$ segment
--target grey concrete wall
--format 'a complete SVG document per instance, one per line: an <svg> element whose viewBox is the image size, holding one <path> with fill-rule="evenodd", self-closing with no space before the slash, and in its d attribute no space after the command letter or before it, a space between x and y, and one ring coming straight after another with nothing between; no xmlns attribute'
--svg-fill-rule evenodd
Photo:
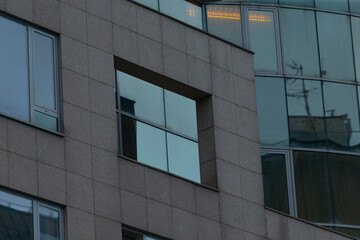
<svg viewBox="0 0 360 240"><path fill-rule="evenodd" d="M207 240L322 239L329 234L336 240L342 238L322 230L300 231L303 227L310 230L310 226L264 209L255 94L255 90L252 54L126 0L0 0L0 10L55 32L59 34L60 45L62 97L64 136L59 136L4 117L0 117L0 185L8 187L63 206L66 214L66 235L68 240L121 239L122 223L164 237L181 240ZM166 77L159 83L168 86L181 86L175 90L197 100L202 184L201 185L117 156L117 129L115 105L114 55L145 70Z"/></svg>

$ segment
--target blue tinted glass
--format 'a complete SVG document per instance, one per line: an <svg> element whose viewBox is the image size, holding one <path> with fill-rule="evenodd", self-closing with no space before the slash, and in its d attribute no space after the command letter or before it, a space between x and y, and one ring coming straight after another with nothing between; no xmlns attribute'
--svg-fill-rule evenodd
<svg viewBox="0 0 360 240"><path fill-rule="evenodd" d="M358 0L349 0L350 8L350 12L355 13L360 13L360 1Z"/></svg>
<svg viewBox="0 0 360 240"><path fill-rule="evenodd" d="M320 75L317 41L316 30L315 15L313 11L307 11L282 8L280 12L282 44L283 50L285 70L286 74L301 76L310 76L319 77Z"/></svg>
<svg viewBox="0 0 360 240"><path fill-rule="evenodd" d="M315 81L296 79L286 79L286 86L288 109L291 146L318 148L326 148L325 124L323 107L321 83L320 81Z"/></svg>
<svg viewBox="0 0 360 240"><path fill-rule="evenodd" d="M242 46L243 42L242 41L242 32L241 21L240 6L222 5L207 5L207 22L208 32L229 41Z"/></svg>
<svg viewBox="0 0 360 240"><path fill-rule="evenodd" d="M39 126L53 131L57 131L57 120L56 118L42 113L37 111L34 111L34 123Z"/></svg>
<svg viewBox="0 0 360 240"><path fill-rule="evenodd" d="M334 79L354 81L355 79L352 46L349 17L344 15L326 13L322 12L317 12L318 31L321 66L322 77Z"/></svg>
<svg viewBox="0 0 360 240"><path fill-rule="evenodd" d="M328 142L329 148L348 151L355 151L359 148L360 140L360 132L359 119L358 102L356 90L356 86L345 84L332 83L328 82L324 82L323 84L324 96L325 114Z"/></svg>
<svg viewBox="0 0 360 240"><path fill-rule="evenodd" d="M159 10L159 7L158 0L133 0L147 6L156 10Z"/></svg>
<svg viewBox="0 0 360 240"><path fill-rule="evenodd" d="M172 17L191 25L201 29L203 28L202 19L202 11L201 7L195 5L187 1L183 0L160 0L160 11Z"/></svg>
<svg viewBox="0 0 360 240"><path fill-rule="evenodd" d="M255 69L259 70L272 71L278 71L277 57L276 36L275 30L275 26L274 11L263 11L249 10L248 12L250 47L251 50L255 52L254 59Z"/></svg>
<svg viewBox="0 0 360 240"><path fill-rule="evenodd" d="M55 80L54 43L54 39L38 32L34 30L33 45L33 64L34 84L35 104L49 109L56 110L55 89Z"/></svg>
<svg viewBox="0 0 360 240"><path fill-rule="evenodd" d="M196 103L192 100L172 92L165 90L165 101L166 123L167 128L196 139L197 139L197 130L196 107Z"/></svg>
<svg viewBox="0 0 360 240"><path fill-rule="evenodd" d="M351 17L352 32L353 38L354 55L355 61L356 77L358 82L360 82L360 18L355 17Z"/></svg>
<svg viewBox="0 0 360 240"><path fill-rule="evenodd" d="M28 48L27 27L18 23L7 19L0 16L0 41L0 108L0 112L24 121L29 121L29 105L28 64Z"/></svg>
<svg viewBox="0 0 360 240"><path fill-rule="evenodd" d="M60 215L59 211L54 210L43 206L39 206L39 211L40 231L40 240L60 240Z"/></svg>
<svg viewBox="0 0 360 240"><path fill-rule="evenodd" d="M259 128L260 142L262 145L279 146L288 146L289 142L288 131L287 115L286 104L286 98L284 82L283 78L274 78L256 77L256 92L257 100L258 118Z"/></svg>
<svg viewBox="0 0 360 240"><path fill-rule="evenodd" d="M243 2L252 3L260 3L273 4L277 4L278 2L278 0L243 0Z"/></svg>
<svg viewBox="0 0 360 240"><path fill-rule="evenodd" d="M303 6L309 7L313 7L314 5L314 0L279 0L279 3L285 5Z"/></svg>
<svg viewBox="0 0 360 240"><path fill-rule="evenodd" d="M200 173L199 158L198 145L197 143L175 135L167 133L168 159L169 157L169 171L175 174L179 175L197 182L200 182Z"/></svg>
<svg viewBox="0 0 360 240"><path fill-rule="evenodd" d="M132 76L119 71L117 71L117 80L119 84L118 86L121 98L121 110L128 113L156 124L163 126L165 126L164 109L164 104L163 89Z"/></svg>
<svg viewBox="0 0 360 240"><path fill-rule="evenodd" d="M325 0L315 0L315 4L317 8L321 8L326 9L338 11L348 11L348 0L331 0L333 1Z"/></svg>

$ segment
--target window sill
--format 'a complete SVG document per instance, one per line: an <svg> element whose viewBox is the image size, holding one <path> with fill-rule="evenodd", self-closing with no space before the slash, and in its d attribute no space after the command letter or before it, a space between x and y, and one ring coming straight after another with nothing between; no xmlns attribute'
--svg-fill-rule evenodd
<svg viewBox="0 0 360 240"><path fill-rule="evenodd" d="M118 157L125 160L130 161L148 168L164 173L170 176L175 177L179 179L183 180L195 185L206 188L212 191L219 192L219 190L215 188L199 183L183 177L170 172L166 171L163 170L152 166L141 162L139 162L135 160L120 154L118 154Z"/></svg>
<svg viewBox="0 0 360 240"><path fill-rule="evenodd" d="M47 132L61 137L65 137L65 135L64 134L60 132L56 132L42 127L29 122L26 122L24 121L13 117L2 113L0 113L0 117L3 117L17 122L23 124L36 128L40 130L46 131Z"/></svg>

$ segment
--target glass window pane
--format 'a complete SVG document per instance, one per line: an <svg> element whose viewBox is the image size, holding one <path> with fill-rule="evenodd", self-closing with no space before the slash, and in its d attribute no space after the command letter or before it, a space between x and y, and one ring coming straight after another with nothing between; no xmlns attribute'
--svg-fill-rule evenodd
<svg viewBox="0 0 360 240"><path fill-rule="evenodd" d="M282 78L274 78L256 77L256 92L257 98L258 118L259 126L260 142L262 145L279 146L288 146L289 142L287 118L286 101L284 81Z"/></svg>
<svg viewBox="0 0 360 240"><path fill-rule="evenodd" d="M0 191L0 235L1 239L28 240L33 240L33 218L32 201L27 199L23 198L7 193L3 191Z"/></svg>
<svg viewBox="0 0 360 240"><path fill-rule="evenodd" d="M53 117L42 113L37 111L34 111L34 123L39 126L53 131L57 131L57 119Z"/></svg>
<svg viewBox="0 0 360 240"><path fill-rule="evenodd" d="M119 90L121 98L121 110L130 114L132 114L138 117L159 125L165 126L164 111L164 104L163 89L132 76L119 71L117 71L117 78Z"/></svg>
<svg viewBox="0 0 360 240"><path fill-rule="evenodd" d="M326 153L300 152L294 151L293 156L295 181L298 217L312 222L327 223L332 222L330 198L327 166Z"/></svg>
<svg viewBox="0 0 360 240"><path fill-rule="evenodd" d="M344 15L326 13L322 12L317 12L317 17L319 41L322 77L327 78L352 81L355 81L354 71L354 67L352 47L349 17Z"/></svg>
<svg viewBox="0 0 360 240"><path fill-rule="evenodd" d="M200 182L200 173L199 158L198 145L197 143L175 135L173 134L167 133L167 137L169 165L169 171L173 173L194 181Z"/></svg>
<svg viewBox="0 0 360 240"><path fill-rule="evenodd" d="M263 11L249 10L248 12L250 47L250 49L255 52L254 59L255 69L260 70L273 71L277 71L278 67L277 60L276 35L275 30L275 26L274 11Z"/></svg>
<svg viewBox="0 0 360 240"><path fill-rule="evenodd" d="M315 81L296 79L286 79L286 87L288 108L290 135L291 145L297 147L326 148L325 123L322 96L321 81Z"/></svg>
<svg viewBox="0 0 360 240"><path fill-rule="evenodd" d="M328 143L329 148L348 151L355 151L360 142L360 135L359 116L357 98L356 87L351 85L325 82L323 83L325 114Z"/></svg>
<svg viewBox="0 0 360 240"><path fill-rule="evenodd" d="M0 92L0 112L27 122L30 122L29 99L28 70L28 48L27 27L23 25L7 19L0 16L0 32L5 34L0 34Z"/></svg>
<svg viewBox="0 0 360 240"><path fill-rule="evenodd" d="M126 156L138 161L163 170L167 171L168 169L167 165L166 146L165 132L159 129L143 123L124 116L122 116L121 125L122 123L122 140L123 154Z"/></svg>
<svg viewBox="0 0 360 240"><path fill-rule="evenodd" d="M315 4L317 8L321 8L326 9L338 11L343 11L347 12L348 10L348 1L346 0L336 0L332 1L326 0L315 0Z"/></svg>
<svg viewBox="0 0 360 240"><path fill-rule="evenodd" d="M197 140L197 128L196 107L196 103L192 100L175 93L165 90L165 101L166 123L166 127L175 131L193 138Z"/></svg>
<svg viewBox="0 0 360 240"><path fill-rule="evenodd" d="M286 163L284 154L261 154L264 190L265 206L278 210L285 213L289 213L288 187L287 184Z"/></svg>
<svg viewBox="0 0 360 240"><path fill-rule="evenodd" d="M160 11L170 16L200 29L203 29L202 18L202 8L184 0L160 0Z"/></svg>
<svg viewBox="0 0 360 240"><path fill-rule="evenodd" d="M147 6L156 10L159 10L159 7L158 0L133 0Z"/></svg>
<svg viewBox="0 0 360 240"><path fill-rule="evenodd" d="M207 22L208 32L229 41L241 46L243 45L242 38L241 16L240 11L240 6L222 5L207 5Z"/></svg>
<svg viewBox="0 0 360 240"><path fill-rule="evenodd" d="M285 5L303 6L309 7L313 7L314 5L314 0L279 0L279 3Z"/></svg>
<svg viewBox="0 0 360 240"><path fill-rule="evenodd" d="M350 12L355 13L360 13L360 1L356 0L349 0L350 8Z"/></svg>
<svg viewBox="0 0 360 240"><path fill-rule="evenodd" d="M354 55L355 61L356 77L358 82L360 82L360 18L355 17L351 17L352 31L353 39ZM360 4L360 1L359 2Z"/></svg>
<svg viewBox="0 0 360 240"><path fill-rule="evenodd" d="M335 227L334 230L337 231L338 231L345 234L352 236L356 238L360 238L360 229L356 229L346 228Z"/></svg>
<svg viewBox="0 0 360 240"><path fill-rule="evenodd" d="M38 32L34 30L33 45L33 60L34 88L34 99L36 105L44 107L48 109L56 110L55 83L55 65L54 58L54 39Z"/></svg>
<svg viewBox="0 0 360 240"><path fill-rule="evenodd" d="M315 15L313 11L308 11L289 9L282 8L280 13L281 31L285 70L286 74L302 76L309 76L320 77L319 61L316 32Z"/></svg>
<svg viewBox="0 0 360 240"><path fill-rule="evenodd" d="M331 180L332 186L335 216L336 223L343 224L356 225L360 225L360 186L360 157L358 156L343 155L337 154L329 154L331 174L332 179Z"/></svg>
<svg viewBox="0 0 360 240"><path fill-rule="evenodd" d="M60 215L59 211L54 210L43 206L39 206L39 210L40 228L40 240L60 240Z"/></svg>
<svg viewBox="0 0 360 240"><path fill-rule="evenodd" d="M278 2L278 0L243 0L243 2L250 3L260 3L273 4L277 4Z"/></svg>

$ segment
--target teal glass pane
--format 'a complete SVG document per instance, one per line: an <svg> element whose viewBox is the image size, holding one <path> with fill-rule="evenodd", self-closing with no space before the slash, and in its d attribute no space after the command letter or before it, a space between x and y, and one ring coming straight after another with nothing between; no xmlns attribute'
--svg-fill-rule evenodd
<svg viewBox="0 0 360 240"><path fill-rule="evenodd" d="M207 11L207 22L208 32L226 40L241 46L243 45L242 37L241 16L240 10L240 6L234 5L207 5L206 9Z"/></svg>
<svg viewBox="0 0 360 240"><path fill-rule="evenodd" d="M314 5L314 0L279 0L279 3L282 5L291 5L296 6L313 7Z"/></svg>
<svg viewBox="0 0 360 240"><path fill-rule="evenodd" d="M286 85L289 125L291 146L297 147L320 148L326 148L325 122L323 105L321 83L320 81L314 81L298 79L286 79Z"/></svg>
<svg viewBox="0 0 360 240"><path fill-rule="evenodd" d="M154 10L159 10L159 7L158 0L134 0L134 1L142 4L151 8L156 9Z"/></svg>
<svg viewBox="0 0 360 240"><path fill-rule="evenodd" d="M351 17L352 33L353 38L354 56L355 60L356 78L359 83L360 81L360 18L355 17Z"/></svg>
<svg viewBox="0 0 360 240"><path fill-rule="evenodd" d="M54 210L43 206L39 206L39 211L40 231L40 240L60 240L60 215L59 211Z"/></svg>
<svg viewBox="0 0 360 240"><path fill-rule="evenodd" d="M11 240L33 240L33 227L34 229L33 216L32 201L0 190L0 239Z"/></svg>
<svg viewBox="0 0 360 240"><path fill-rule="evenodd" d="M257 98L258 120L259 127L260 143L264 146L289 146L288 126L287 119L286 98L284 82L283 78L276 78L256 77L256 94Z"/></svg>
<svg viewBox="0 0 360 240"><path fill-rule="evenodd" d="M57 126L57 118L47 115L37 111L34 111L34 121L35 125L39 126L46 129L53 131L57 131L58 127Z"/></svg>
<svg viewBox="0 0 360 240"><path fill-rule="evenodd" d="M276 39L275 26L274 11L265 11L249 10L248 12L250 47L250 49L255 52L254 59L255 69L265 71L278 71Z"/></svg>
<svg viewBox="0 0 360 240"><path fill-rule="evenodd" d="M292 9L281 8L280 15L282 43L284 67L286 74L291 75L320 77L320 72L317 41L315 14L313 11L308 11Z"/></svg>
<svg viewBox="0 0 360 240"><path fill-rule="evenodd" d="M350 12L355 13L360 13L360 1L356 0L349 0L350 8Z"/></svg>
<svg viewBox="0 0 360 240"><path fill-rule="evenodd" d="M329 9L327 10L342 11L346 12L349 10L348 5L348 0L330 0L332 1L326 0L315 0L315 4L316 8Z"/></svg>
<svg viewBox="0 0 360 240"><path fill-rule="evenodd" d="M160 0L160 12L161 12L179 20L200 29L203 29L202 16L202 8L187 1L183 0Z"/></svg>
<svg viewBox="0 0 360 240"><path fill-rule="evenodd" d="M360 131L359 118L358 101L356 89L356 86L345 84L334 83L328 82L324 82L323 85L324 101L325 111L326 127L327 131L328 147L332 149L347 151L358 151L360 142Z"/></svg>
<svg viewBox="0 0 360 240"><path fill-rule="evenodd" d="M56 110L55 80L54 43L54 39L38 32L34 30L33 43L33 63L34 85L34 99L36 105L44 107L48 109Z"/></svg>
<svg viewBox="0 0 360 240"><path fill-rule="evenodd" d="M322 77L341 80L353 81L355 80L354 63L352 45L350 26L350 20L348 16L336 14L320 12L317 12L318 33L321 65L321 69Z"/></svg>
<svg viewBox="0 0 360 240"><path fill-rule="evenodd" d="M286 168L286 160L284 154L267 154L263 153L265 154L261 154L262 166L262 170L264 190L264 194L265 206L272 208L285 213L289 214L289 205L288 190Z"/></svg>
<svg viewBox="0 0 360 240"><path fill-rule="evenodd" d="M121 110L125 112L136 116L147 121L154 123L158 125L165 126L164 107L164 102L163 89L154 85L132 76L119 71L117 71L117 75L118 87L121 99Z"/></svg>
<svg viewBox="0 0 360 240"><path fill-rule="evenodd" d="M167 133L167 144L168 150L169 168L169 172L173 173L196 182L200 182L200 173L199 156L198 145L197 143L170 133Z"/></svg>
<svg viewBox="0 0 360 240"><path fill-rule="evenodd" d="M0 16L0 41L0 112L24 121L28 122L30 121L29 96L29 86L28 55L28 40L27 27L23 25Z"/></svg>
<svg viewBox="0 0 360 240"><path fill-rule="evenodd" d="M277 4L278 2L278 0L243 0L244 3L258 3L273 4Z"/></svg>
<svg viewBox="0 0 360 240"><path fill-rule="evenodd" d="M166 124L167 128L192 138L197 139L197 129L196 106L196 102L192 100L175 93L165 90L165 102Z"/></svg>
<svg viewBox="0 0 360 240"><path fill-rule="evenodd" d="M295 180L297 208L298 217L312 222L325 223L331 223L332 221L329 184L328 168L326 156L326 153L305 152L293 151L293 157Z"/></svg>

